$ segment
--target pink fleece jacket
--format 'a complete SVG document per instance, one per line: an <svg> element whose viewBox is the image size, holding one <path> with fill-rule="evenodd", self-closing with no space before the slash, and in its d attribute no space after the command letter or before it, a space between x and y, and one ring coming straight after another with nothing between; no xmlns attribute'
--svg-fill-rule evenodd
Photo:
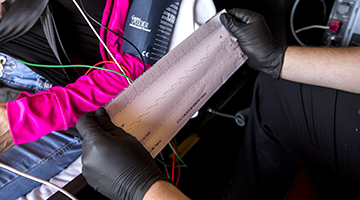
<svg viewBox="0 0 360 200"><path fill-rule="evenodd" d="M63 87L58 86L33 94L22 92L16 100L7 103L7 111L10 128L15 145L34 141L51 132L57 130L65 130L75 125L77 121L84 113L95 110L104 105L128 85L127 81L123 76L110 72L102 70L95 70L88 75L80 77L76 82ZM137 58L128 54L123 54L121 50L122 43L122 39L108 31L106 41L110 50L121 65L127 68L133 78L136 78L144 72L144 68L142 62ZM129 6L128 0L108 0L104 10L102 23L105 24L110 14L110 19L108 27L113 30L122 35ZM104 68L120 71L115 64L106 64ZM104 60L106 53L102 47L99 49ZM104 39L104 29L102 29L100 35ZM115 3L111 7L111 1ZM149 63L146 68L150 68Z"/></svg>

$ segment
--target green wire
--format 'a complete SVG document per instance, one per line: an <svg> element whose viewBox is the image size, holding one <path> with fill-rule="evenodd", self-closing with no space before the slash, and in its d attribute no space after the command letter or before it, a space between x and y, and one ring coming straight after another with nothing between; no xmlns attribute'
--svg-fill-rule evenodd
<svg viewBox="0 0 360 200"><path fill-rule="evenodd" d="M160 159L156 158L156 159L159 163L168 167L172 167L172 166L161 161ZM188 166L182 165L179 166L182 167L186 167ZM175 167L176 168L178 168L177 164Z"/></svg>
<svg viewBox="0 0 360 200"><path fill-rule="evenodd" d="M177 157L181 162L184 166L184 167L188 167L187 166L182 160L173 147L169 141L169 145L170 147Z"/></svg>
<svg viewBox="0 0 360 200"><path fill-rule="evenodd" d="M26 62L19 59L16 59L20 62L27 65L37 67L57 68L70 67L80 67L91 68L103 70L112 72L120 75L124 77L129 79L129 80L133 81L132 79L125 75L116 71L104 68L94 66L86 65L51 65L35 64ZM176 152L170 142L169 141L169 146L170 146L172 150L183 165L179 166L182 167L187 167L187 166L182 160L178 154ZM157 160L162 164L170 167L172 167L162 162L158 159Z"/></svg>
<svg viewBox="0 0 360 200"><path fill-rule="evenodd" d="M80 67L91 68L103 70L112 72L120 75L132 81L133 83L133 80L127 76L119 72L109 69L94 66L86 65L50 65L36 64L30 63L17 59L20 62L27 65L36 67L40 67L55 68L72 67Z"/></svg>
<svg viewBox="0 0 360 200"><path fill-rule="evenodd" d="M181 167L187 167L187 166L181 159L174 149L170 142L169 141L169 145L174 153L175 153L177 157L182 163L183 164L179 166ZM165 163L160 160L161 159L156 158L158 162L159 162L164 165L168 167L172 167L172 166ZM177 143L176 138L173 138L175 145L177 145ZM178 166L175 166L175 168L178 168Z"/></svg>
<svg viewBox="0 0 360 200"><path fill-rule="evenodd" d="M127 78L132 81L133 81L132 79L125 75L116 71L104 68L94 66L86 65L51 65L35 64L26 62L19 59L16 59L20 62L27 65L37 67L57 68L70 67L80 67L91 68L103 70L112 72L118 74ZM178 159L184 164L179 167L187 167L187 166L182 160L178 154L176 152L170 142L169 141L169 145L173 151L176 155ZM158 159L157 159L160 163L169 167L171 167L171 166L166 164L162 162ZM178 167L177 165L176 167ZM175 142L176 144L176 141Z"/></svg>

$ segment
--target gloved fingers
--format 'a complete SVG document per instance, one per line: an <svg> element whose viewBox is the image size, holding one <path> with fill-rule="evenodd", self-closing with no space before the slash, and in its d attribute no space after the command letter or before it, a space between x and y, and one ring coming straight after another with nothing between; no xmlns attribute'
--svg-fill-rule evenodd
<svg viewBox="0 0 360 200"><path fill-rule="evenodd" d="M123 129L118 127L111 121L110 117L104 108L100 107L102 108L98 108L95 114L95 119L104 130L114 136L126 136L128 135Z"/></svg>
<svg viewBox="0 0 360 200"><path fill-rule="evenodd" d="M84 139L85 140L97 140L95 139L101 137L104 132L103 128L100 125L94 118L95 116L95 111L91 112L88 112L83 115L78 121L76 125L76 127L80 134Z"/></svg>
<svg viewBox="0 0 360 200"><path fill-rule="evenodd" d="M228 14L234 17L239 21L243 23L247 24L251 21L250 20L255 13L251 11L246 9L235 8L228 10Z"/></svg>
<svg viewBox="0 0 360 200"><path fill-rule="evenodd" d="M95 119L98 123L104 130L108 132L112 132L114 130L118 128L112 122L110 118L110 117L106 111L103 107L101 107L97 109L95 113Z"/></svg>
<svg viewBox="0 0 360 200"><path fill-rule="evenodd" d="M233 22L233 17L231 16L227 13L224 13L220 15L220 20L223 25L227 28L231 26Z"/></svg>
<svg viewBox="0 0 360 200"><path fill-rule="evenodd" d="M235 31L236 33L241 27L245 25L245 24L235 19L236 18L226 13L224 13L220 15L220 20L221 22L231 33L235 35Z"/></svg>

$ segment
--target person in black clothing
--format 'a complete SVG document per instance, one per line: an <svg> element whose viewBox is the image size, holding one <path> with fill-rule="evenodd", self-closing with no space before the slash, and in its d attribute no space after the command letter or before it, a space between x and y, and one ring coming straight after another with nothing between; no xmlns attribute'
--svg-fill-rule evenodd
<svg viewBox="0 0 360 200"><path fill-rule="evenodd" d="M280 45L274 41L262 16L249 10L233 9L220 17L222 23L237 39L242 49L247 56L249 66L260 71L256 83L243 145L239 157L235 176L233 180L232 199L284 199L298 171L303 168L308 172L322 196L329 199L359 199L360 185L360 135L360 83L358 78L360 74L360 48L289 47ZM88 113L78 120L77 128L84 137L83 164L84 176L92 186L107 196L112 198L137 199L160 196L173 189L158 184L163 182L163 176L139 143L121 129L114 126L104 112L100 110L96 114ZM178 191L166 199L185 199L188 197L181 196ZM112 159L104 159L101 155L110 155ZM134 191L139 191L142 196L134 196ZM123 145L126 141L132 144L131 146ZM143 162L149 162L148 169ZM105 168L106 176L103 176Z"/></svg>

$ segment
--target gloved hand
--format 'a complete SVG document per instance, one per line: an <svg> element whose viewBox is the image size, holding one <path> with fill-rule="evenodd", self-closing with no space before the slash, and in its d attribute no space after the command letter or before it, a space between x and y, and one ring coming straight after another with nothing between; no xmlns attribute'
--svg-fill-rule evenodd
<svg viewBox="0 0 360 200"><path fill-rule="evenodd" d="M104 195L111 199L128 200L133 200L142 199L145 194L152 184L159 180L165 180L167 179L160 170L148 152L137 139L114 125L111 121L109 116L104 108L100 108L95 112L89 112L80 118L76 125L76 127L83 138L83 152L82 159L83 167L82 171L84 176L90 185Z"/></svg>
<svg viewBox="0 0 360 200"><path fill-rule="evenodd" d="M268 27L263 17L259 14L248 10L242 9L231 9L227 13L223 13L220 17L222 24L237 38L238 42L244 53L249 57L247 62L250 67L259 71L265 72L275 79L279 79L280 72L283 64L284 54L287 47L279 44L274 40Z"/></svg>

